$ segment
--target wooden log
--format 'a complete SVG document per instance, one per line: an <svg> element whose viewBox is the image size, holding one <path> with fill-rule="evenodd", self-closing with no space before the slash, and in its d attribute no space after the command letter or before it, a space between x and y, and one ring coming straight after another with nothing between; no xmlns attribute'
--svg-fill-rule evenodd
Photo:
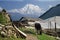
<svg viewBox="0 0 60 40"><path fill-rule="evenodd" d="M14 25L14 27L19 33L22 37L26 38L27 36L25 33L20 30Z"/></svg>

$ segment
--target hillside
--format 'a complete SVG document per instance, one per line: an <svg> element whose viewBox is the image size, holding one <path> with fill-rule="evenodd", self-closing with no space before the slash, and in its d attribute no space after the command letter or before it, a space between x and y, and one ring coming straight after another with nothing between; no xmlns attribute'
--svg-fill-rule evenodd
<svg viewBox="0 0 60 40"><path fill-rule="evenodd" d="M39 18L43 19L47 19L51 17L58 16L60 16L60 4L59 4L55 6L49 9L49 10L39 17Z"/></svg>
<svg viewBox="0 0 60 40"><path fill-rule="evenodd" d="M19 13L15 13L9 12L8 15L9 13L12 19L12 21L16 21L20 20L21 17L23 17L25 16Z"/></svg>

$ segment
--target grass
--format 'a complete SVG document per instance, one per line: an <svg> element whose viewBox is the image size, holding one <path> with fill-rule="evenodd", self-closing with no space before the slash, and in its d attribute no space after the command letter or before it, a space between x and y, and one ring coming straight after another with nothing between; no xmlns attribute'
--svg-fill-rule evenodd
<svg viewBox="0 0 60 40"><path fill-rule="evenodd" d="M24 28L19 28L20 30L27 34L31 34L36 35L35 33L36 33L34 29L31 29L27 28L29 29L22 27Z"/></svg>
<svg viewBox="0 0 60 40"><path fill-rule="evenodd" d="M33 36L37 36L38 40L56 40L55 37L50 36L43 33L42 35L38 35L34 34L37 33L32 29L21 28L19 29L27 34L32 34ZM4 38L0 36L0 40L27 40L22 38L21 37L17 38L13 36L9 37L6 37Z"/></svg>
<svg viewBox="0 0 60 40"><path fill-rule="evenodd" d="M36 33L34 29L32 29L20 28L20 30L28 34L33 34L31 35L37 36L38 40L56 40L55 37L50 36L43 33L42 35L36 35Z"/></svg>
<svg viewBox="0 0 60 40"><path fill-rule="evenodd" d="M21 37L17 38L13 36L9 37L4 37L4 38L0 36L0 40L26 40L22 38Z"/></svg>
<svg viewBox="0 0 60 40"><path fill-rule="evenodd" d="M55 37L54 37L44 34L40 35L37 35L37 38L40 40L56 40Z"/></svg>

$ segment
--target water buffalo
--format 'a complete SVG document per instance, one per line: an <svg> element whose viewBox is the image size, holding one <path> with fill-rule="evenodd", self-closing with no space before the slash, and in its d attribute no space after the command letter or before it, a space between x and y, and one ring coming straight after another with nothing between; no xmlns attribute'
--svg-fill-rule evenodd
<svg viewBox="0 0 60 40"><path fill-rule="evenodd" d="M35 27L37 34L41 34L40 35L42 34L42 29L40 24L39 23L35 23Z"/></svg>

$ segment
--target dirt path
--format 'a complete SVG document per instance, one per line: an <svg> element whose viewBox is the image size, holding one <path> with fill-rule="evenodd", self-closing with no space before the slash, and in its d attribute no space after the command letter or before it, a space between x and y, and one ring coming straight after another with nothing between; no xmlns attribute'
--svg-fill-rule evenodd
<svg viewBox="0 0 60 40"><path fill-rule="evenodd" d="M31 34L27 34L27 36L26 40L38 40L36 36L34 36Z"/></svg>

